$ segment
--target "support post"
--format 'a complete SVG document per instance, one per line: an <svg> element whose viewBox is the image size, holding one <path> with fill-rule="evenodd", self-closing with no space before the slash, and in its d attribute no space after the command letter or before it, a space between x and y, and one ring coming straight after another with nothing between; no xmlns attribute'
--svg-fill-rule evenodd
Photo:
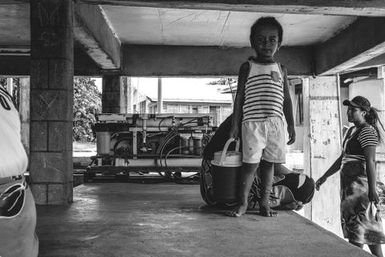
<svg viewBox="0 0 385 257"><path fill-rule="evenodd" d="M133 94L134 90L131 81L131 77L126 77L127 83L126 82L127 96L126 98L127 100L126 106L127 104L126 112L128 113L132 113L134 112L133 107Z"/></svg>
<svg viewBox="0 0 385 257"><path fill-rule="evenodd" d="M125 113L123 114L132 113L132 93L131 82L131 78L126 76L121 76L120 79L120 113Z"/></svg>
<svg viewBox="0 0 385 257"><path fill-rule="evenodd" d="M385 66L379 66L377 74L378 74L377 78L379 81L380 87L379 85L379 89L377 92L380 98L378 102L379 103L373 103L373 102L369 97L369 99L372 103L372 105L376 105L375 107L377 108L378 112L379 118L383 125L385 126ZM377 181L384 183L385 183L385 143L383 142L377 147L376 156L376 161ZM385 133L381 135L383 140L385 136Z"/></svg>
<svg viewBox="0 0 385 257"><path fill-rule="evenodd" d="M157 113L161 114L163 111L163 101L162 90L163 92L162 87L162 78L160 77L158 77L158 94L157 109Z"/></svg>
<svg viewBox="0 0 385 257"><path fill-rule="evenodd" d="M73 102L73 14L74 4L72 0L30 0L31 47L31 65L30 78L31 86L30 99L31 103L30 146L30 175L32 183L31 187L37 204L50 205L65 205L73 201L73 173L72 150Z"/></svg>
<svg viewBox="0 0 385 257"><path fill-rule="evenodd" d="M129 78L124 76L120 76L117 74L103 74L102 91L102 113L127 113L128 107L128 88Z"/></svg>
<svg viewBox="0 0 385 257"><path fill-rule="evenodd" d="M337 89L338 84L335 76L325 77L308 78L303 80L304 92L304 118L305 124L304 153L305 173L316 180L328 169L341 154L341 136L339 106L338 90ZM315 193L313 200L305 209L305 216L321 226L338 235L341 235L340 212L340 177L338 173L328 179L326 183L322 185L320 192Z"/></svg>

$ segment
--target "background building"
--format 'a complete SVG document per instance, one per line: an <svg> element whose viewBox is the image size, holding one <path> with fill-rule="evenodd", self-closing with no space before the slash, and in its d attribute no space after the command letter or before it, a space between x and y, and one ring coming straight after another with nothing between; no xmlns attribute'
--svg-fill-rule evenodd
<svg viewBox="0 0 385 257"><path fill-rule="evenodd" d="M161 88L162 113L205 113L213 115L213 126L219 126L232 112L232 99L231 94L227 94L223 92L224 85L212 85L207 84L218 79L216 78L163 78ZM158 93L158 78L131 78L131 85L133 93L132 109L134 113L143 113L153 114L157 113L159 100Z"/></svg>

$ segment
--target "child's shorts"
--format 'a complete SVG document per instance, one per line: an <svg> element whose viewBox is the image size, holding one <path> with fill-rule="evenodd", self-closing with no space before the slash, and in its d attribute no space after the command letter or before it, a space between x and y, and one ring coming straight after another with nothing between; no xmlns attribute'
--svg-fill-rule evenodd
<svg viewBox="0 0 385 257"><path fill-rule="evenodd" d="M285 159L286 155L285 150L285 138L284 123L281 117L270 117L262 121L249 121L242 123L242 148L243 162L248 163L258 163L262 160L274 163L285 163Z"/></svg>

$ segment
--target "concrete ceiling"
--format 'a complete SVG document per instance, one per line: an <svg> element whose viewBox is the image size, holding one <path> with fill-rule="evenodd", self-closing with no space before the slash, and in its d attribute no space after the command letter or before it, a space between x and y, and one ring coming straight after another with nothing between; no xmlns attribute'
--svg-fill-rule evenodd
<svg viewBox="0 0 385 257"><path fill-rule="evenodd" d="M30 34L29 5L25 4L15 4L1 5L0 3L0 46L7 47L30 46Z"/></svg>
<svg viewBox="0 0 385 257"><path fill-rule="evenodd" d="M118 70L127 75L181 75L186 72L191 75L213 75L224 74L222 69L208 63L219 56L223 60L242 61L250 52L248 36L250 27L255 20L262 16L274 16L282 23L284 30L283 48L280 61L290 61L292 65L292 74L332 74L353 68L358 70L361 65L380 65L384 63L385 47L385 4L384 0L358 0L352 1L330 0L298 0L294 2L289 0L188 0L184 1L174 0L77 0L75 5L74 38L77 44L97 65L102 70ZM30 42L29 0L0 0L0 55L28 55ZM238 63L226 70L227 74L237 74ZM178 66L174 71L164 65L165 58L170 65ZM206 70L198 65L202 59L206 58L204 67L211 66ZM7 64L0 59L0 68L7 68ZM142 60L146 58L150 60L146 63Z"/></svg>
<svg viewBox="0 0 385 257"><path fill-rule="evenodd" d="M122 44L167 45L219 46L232 47L250 47L249 40L250 27L256 19L267 15L276 17L281 23L284 29L284 34L283 45L288 46L304 46L322 43L333 36L353 22L357 18L350 16L337 16L294 14L286 14L247 12L212 10L186 9L155 8L145 7L112 6L106 5L102 7L112 27L117 34Z"/></svg>
<svg viewBox="0 0 385 257"><path fill-rule="evenodd" d="M340 16L297 14L284 14L211 10L185 9L155 8L147 7L101 5L101 6L112 29L117 35L122 44L169 45L217 46L236 47L249 47L248 39L250 27L257 18L268 15L276 17L281 22L284 29L283 45L290 46L300 46L317 44L325 41L344 29L355 20L356 16ZM0 47L12 47L29 46L30 42L29 15L29 4L9 4L0 6Z"/></svg>

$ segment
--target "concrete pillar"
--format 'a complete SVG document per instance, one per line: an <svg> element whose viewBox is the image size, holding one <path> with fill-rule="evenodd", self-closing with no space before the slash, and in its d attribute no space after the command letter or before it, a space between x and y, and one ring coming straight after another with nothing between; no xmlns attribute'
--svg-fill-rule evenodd
<svg viewBox="0 0 385 257"><path fill-rule="evenodd" d="M121 76L117 74L103 74L102 91L102 113L127 113L127 106L128 102L127 100L128 94L127 90L129 77Z"/></svg>
<svg viewBox="0 0 385 257"><path fill-rule="evenodd" d="M163 112L163 104L162 87L162 78L158 77L158 94L157 109L157 113L159 113L159 114Z"/></svg>
<svg viewBox="0 0 385 257"><path fill-rule="evenodd" d="M120 113L132 113L132 95L131 78L126 76L121 76L120 79Z"/></svg>
<svg viewBox="0 0 385 257"><path fill-rule="evenodd" d="M375 95L379 96L378 103L373 102L373 101L370 97L369 99L372 103L378 110L379 117L381 122L385 127L385 66L381 66L379 67L378 68L378 74L377 78L380 82L379 83L379 89L377 94ZM383 183L385 183L385 143L383 142L377 148L376 160L377 180ZM384 141L385 136L385 132L381 136Z"/></svg>
<svg viewBox="0 0 385 257"><path fill-rule="evenodd" d="M64 205L73 201L73 178L72 145L73 89L73 4L73 0L35 0L30 2L31 46L31 61L30 82L31 86L30 97L31 104L30 145L30 174L32 183L31 187L37 204L56 205Z"/></svg>
<svg viewBox="0 0 385 257"><path fill-rule="evenodd" d="M341 135L339 105L338 88L336 77L333 76L329 77L321 77L304 79L303 83L304 91L304 165L304 172L316 180L331 166L341 153ZM338 235L341 235L340 216L340 175L337 173L328 179L319 192L315 192L315 194L311 204L307 205L305 211L305 216L325 228Z"/></svg>
<svg viewBox="0 0 385 257"><path fill-rule="evenodd" d="M127 95L126 99L127 101L126 106L127 104L126 112L128 113L132 113L134 112L133 107L133 102L134 104L133 98L133 94L134 90L131 81L131 77L126 77L127 81L126 86L127 91Z"/></svg>
<svg viewBox="0 0 385 257"><path fill-rule="evenodd" d="M28 155L29 155L30 151L30 96L30 79L28 78L22 77L21 79L20 77L19 90L19 111L21 123L21 139L24 146Z"/></svg>

